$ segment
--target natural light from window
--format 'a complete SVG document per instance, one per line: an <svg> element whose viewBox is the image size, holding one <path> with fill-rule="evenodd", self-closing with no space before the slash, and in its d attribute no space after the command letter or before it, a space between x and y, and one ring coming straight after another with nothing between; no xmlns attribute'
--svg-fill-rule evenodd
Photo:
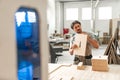
<svg viewBox="0 0 120 80"><path fill-rule="evenodd" d="M36 19L35 12L27 12L28 14L28 21L31 22L36 22Z"/></svg>
<svg viewBox="0 0 120 80"><path fill-rule="evenodd" d="M78 8L67 8L66 11L66 20L78 20Z"/></svg>
<svg viewBox="0 0 120 80"><path fill-rule="evenodd" d="M19 27L22 22L26 22L25 15L26 17L26 12L16 12L15 16L16 16L17 25L18 25ZM36 19L35 12L31 12L29 11L27 12L28 16L28 22L32 22L30 23L36 22Z"/></svg>
<svg viewBox="0 0 120 80"><path fill-rule="evenodd" d="M16 16L17 25L20 26L21 22L25 22L25 14L27 13L23 12L18 12L14 15Z"/></svg>
<svg viewBox="0 0 120 80"><path fill-rule="evenodd" d="M82 20L91 20L91 8L87 7L89 8L82 8Z"/></svg>
<svg viewBox="0 0 120 80"><path fill-rule="evenodd" d="M98 18L103 20L112 19L112 7L100 7L98 13Z"/></svg>

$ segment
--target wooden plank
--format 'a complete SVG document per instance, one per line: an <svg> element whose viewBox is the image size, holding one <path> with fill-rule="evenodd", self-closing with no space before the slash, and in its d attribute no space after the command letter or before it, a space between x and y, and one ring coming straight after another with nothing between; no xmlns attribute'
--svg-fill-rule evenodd
<svg viewBox="0 0 120 80"><path fill-rule="evenodd" d="M120 58L117 54L117 49L119 46L117 40L118 42L118 39L119 35L118 37L119 30L120 20L117 25L117 27L115 31L114 36L111 37L113 38L111 38L106 50L104 54L104 55L108 55L108 63L111 64L120 64Z"/></svg>
<svg viewBox="0 0 120 80"><path fill-rule="evenodd" d="M77 55L85 56L86 49L87 39L87 35L83 34L77 34L74 36L73 37L70 42L72 42L70 44L70 48L72 44L73 46L74 44L78 46L79 47L74 49L74 54Z"/></svg>
<svg viewBox="0 0 120 80"><path fill-rule="evenodd" d="M108 55L108 53L112 44L113 40L113 36L110 40L109 44L108 45L104 54L104 55Z"/></svg>
<svg viewBox="0 0 120 80"><path fill-rule="evenodd" d="M111 56L113 63L113 64L117 64L117 61L115 55L114 48L110 48L112 49L111 52L112 53Z"/></svg>
<svg viewBox="0 0 120 80"><path fill-rule="evenodd" d="M69 67L73 65L71 64L69 65L61 65L55 69L53 71L49 72L49 75L56 71L57 70L62 67Z"/></svg>

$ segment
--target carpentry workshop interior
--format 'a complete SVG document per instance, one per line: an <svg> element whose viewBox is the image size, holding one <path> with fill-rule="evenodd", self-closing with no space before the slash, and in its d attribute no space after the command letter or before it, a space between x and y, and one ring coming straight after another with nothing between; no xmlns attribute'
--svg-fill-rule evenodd
<svg viewBox="0 0 120 80"><path fill-rule="evenodd" d="M8 0L7 2L4 0L0 0L0 8L1 12L0 19L0 50L1 54L0 59L0 80L120 80L120 0L25 0L27 1L21 0Z"/></svg>

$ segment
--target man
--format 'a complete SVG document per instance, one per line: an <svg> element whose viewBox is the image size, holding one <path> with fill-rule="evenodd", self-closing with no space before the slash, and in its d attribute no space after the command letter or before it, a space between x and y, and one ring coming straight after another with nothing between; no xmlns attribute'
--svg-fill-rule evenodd
<svg viewBox="0 0 120 80"><path fill-rule="evenodd" d="M83 34L87 35L87 40L86 49L85 56L83 56L75 55L74 62L74 64L78 64L79 62L83 62L84 65L91 65L92 52L91 48L92 50L92 46L95 48L99 48L99 45L97 41L93 38L92 37L91 35L87 33L82 31L81 24L79 21L74 21L73 23L72 21L71 27L76 34ZM75 48L79 48L78 47L76 44L72 44L72 46L70 43L70 47L69 51L72 56Z"/></svg>

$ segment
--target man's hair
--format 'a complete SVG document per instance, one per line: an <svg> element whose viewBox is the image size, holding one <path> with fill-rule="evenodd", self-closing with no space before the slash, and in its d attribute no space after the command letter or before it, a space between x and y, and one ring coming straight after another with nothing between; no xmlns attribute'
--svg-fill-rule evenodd
<svg viewBox="0 0 120 80"><path fill-rule="evenodd" d="M72 30L75 24L80 24L81 26L81 22L80 22L76 20L72 22L71 26Z"/></svg>

